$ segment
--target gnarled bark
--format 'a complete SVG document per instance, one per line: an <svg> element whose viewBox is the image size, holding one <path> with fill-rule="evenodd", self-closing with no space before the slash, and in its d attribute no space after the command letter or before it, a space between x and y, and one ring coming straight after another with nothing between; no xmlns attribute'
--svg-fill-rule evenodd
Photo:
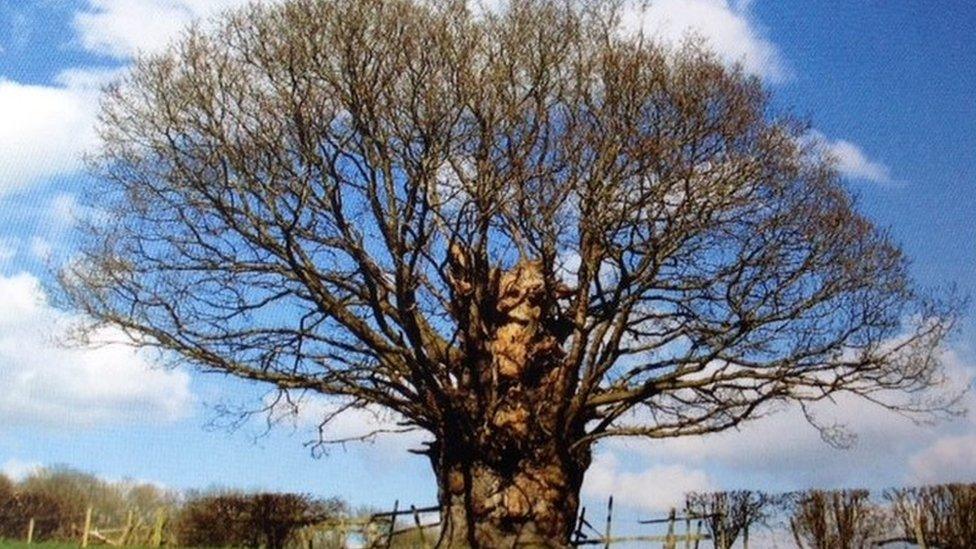
<svg viewBox="0 0 976 549"><path fill-rule="evenodd" d="M452 274L456 291L466 306L467 333L488 332L488 337L473 336L467 344L476 360L468 367L479 383L490 388L486 401L467 401L468 409L462 417L477 417L473 426L447 417L440 438L431 450L432 463L438 479L445 528L442 546L507 547L521 546L560 547L567 544L578 506L578 492L590 458L588 449L571 449L574 438L582 435L582 428L564 432L561 419L564 408L553 405L567 386L561 345L565 337L559 319L554 317L552 303L566 293L564 287L545 279L541 261L523 260L507 271L492 270L487 290L478 301L467 282L472 273L463 249L452 250Z"/></svg>
<svg viewBox="0 0 976 549"><path fill-rule="evenodd" d="M552 448L539 448L525 455L508 456L488 455L445 448L434 465L438 478L443 529L440 547L502 548L507 547L567 547L579 505L579 490L590 456L567 456Z"/></svg>

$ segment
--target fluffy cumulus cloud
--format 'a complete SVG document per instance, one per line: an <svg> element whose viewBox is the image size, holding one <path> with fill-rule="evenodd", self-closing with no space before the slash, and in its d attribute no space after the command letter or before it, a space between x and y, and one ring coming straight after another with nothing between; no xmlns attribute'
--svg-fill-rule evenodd
<svg viewBox="0 0 976 549"><path fill-rule="evenodd" d="M190 22L216 14L229 9L247 4L248 0L88 0L87 6L75 15L74 25L82 46L90 51L122 59L129 58L140 52L152 52L161 50Z"/></svg>
<svg viewBox="0 0 976 549"><path fill-rule="evenodd" d="M705 471L676 463L651 466L643 470L633 471L625 469L619 458L613 452L602 452L597 455L586 475L582 491L584 496L603 501L612 494L615 502L629 507L646 511L657 512L681 506L688 492L705 492L713 489L716 485Z"/></svg>
<svg viewBox="0 0 976 549"><path fill-rule="evenodd" d="M910 459L911 477L916 483L958 482L972 482L976 475L976 430L968 434L946 436L938 439L932 444Z"/></svg>
<svg viewBox="0 0 976 549"><path fill-rule="evenodd" d="M94 129L98 87L106 80L100 71L73 70L63 73L54 86L31 85L0 79L0 116L6 123L0 127L0 195L25 188L32 183L54 176L76 172L82 165L82 154L97 144ZM775 46L765 38L749 15L747 3L724 0L655 0L641 7L634 2L626 10L623 26L630 31L643 30L655 38L670 42L681 40L692 32L704 37L729 62L741 62L748 71L775 81L786 73ZM88 51L126 61L139 52L154 52L163 48L189 23L246 4L248 0L87 0L75 14L74 25L79 45ZM839 148L843 161L864 177L879 178L878 166L857 155L857 147Z"/></svg>
<svg viewBox="0 0 976 549"><path fill-rule="evenodd" d="M0 120L4 121L0 126L0 196L25 188L31 184L49 177L76 172L82 165L82 154L96 143L94 127L99 79L92 73L75 72L64 73L55 86L26 85L0 77Z"/></svg>
<svg viewBox="0 0 976 549"><path fill-rule="evenodd" d="M831 139L822 133L814 130L810 132L808 137L812 142L821 147L826 154L832 158L841 174L850 179L881 183L888 183L892 181L889 167L881 162L871 159L857 144L841 139Z"/></svg>
<svg viewBox="0 0 976 549"><path fill-rule="evenodd" d="M16 481L20 481L43 468L41 463L35 462L29 462L14 458L5 461L0 467L0 473L12 480Z"/></svg>
<svg viewBox="0 0 976 549"><path fill-rule="evenodd" d="M850 178L882 183L891 182L889 168L882 163L870 160L861 148L855 144L845 140L836 140L829 143L831 153L837 161L838 169Z"/></svg>
<svg viewBox="0 0 976 549"><path fill-rule="evenodd" d="M63 71L51 85L26 84L0 77L0 141L0 196L28 188L33 184L57 176L75 173L83 167L82 155L97 145L95 125L99 88L118 73L114 71L81 69ZM189 22L247 3L243 0L89 0L75 15L74 25L79 45L88 51L126 60L140 51L157 51L166 46Z"/></svg>
<svg viewBox="0 0 976 549"><path fill-rule="evenodd" d="M587 475L585 486L587 495L599 498L611 494L624 505L645 511L657 512L682 502L685 491L749 488L784 491L813 487L834 488L862 486L869 488L972 480L976 474L976 420L970 416L934 423L916 423L864 400L852 397L838 397L835 402L816 405L811 411L820 426L843 426L855 436L848 447L839 448L828 445L798 407L784 407L759 420L744 424L741 428L705 436L648 441L629 439L613 440L605 444ZM948 376L947 391L958 392L973 378L973 368L951 352L945 358ZM969 392L964 398L963 405L971 410L976 409L976 396Z"/></svg>
<svg viewBox="0 0 976 549"><path fill-rule="evenodd" d="M19 243L17 239L7 237L5 238L0 238L0 269L6 264L12 261L16 256Z"/></svg>
<svg viewBox="0 0 976 549"><path fill-rule="evenodd" d="M808 423L798 408L789 408L735 430L702 437L690 437L643 443L629 443L621 446L655 462L678 463L727 471L736 475L736 486L729 485L724 487L755 487L756 483L767 483L793 489L808 486L844 486L852 482L859 483L866 463L888 474L899 470L918 439L926 434L926 429L900 416L894 415L866 402L852 399L841 404L821 407L818 419L826 424L842 423L857 437L848 448L831 447L823 439L819 431ZM897 482L901 479L889 477L888 481Z"/></svg>
<svg viewBox="0 0 976 549"><path fill-rule="evenodd" d="M623 31L630 33L643 31L645 36L663 43L674 45L692 36L701 37L723 59L730 63L740 63L745 71L771 81L780 81L788 76L788 71L776 46L766 37L749 12L748 2L724 0L633 0L628 4L622 19Z"/></svg>
<svg viewBox="0 0 976 549"><path fill-rule="evenodd" d="M730 62L741 62L747 71L774 80L783 78L787 72L776 47L767 38L749 14L747 2L740 0L652 0L648 2L634 0L627 6L623 20L624 30L628 32L643 30L650 36L663 41L674 42L682 40L694 33L707 40L722 57ZM190 21L206 18L220 12L247 4L247 0L88 0L87 6L75 15L74 25L82 45L90 51L119 58L128 58L140 51L159 51ZM471 0L474 9L498 10L507 3L501 0Z"/></svg>
<svg viewBox="0 0 976 549"><path fill-rule="evenodd" d="M314 395L299 395L293 394L288 397L276 394L276 399L266 398L265 405L271 408L272 421L291 425L310 434L313 438L330 441L348 441L350 446L367 450L365 457L394 461L407 455L408 450L422 448L424 442L430 439L427 432L422 430L407 430L401 423L402 417L395 413L380 406L370 405L363 408L351 408L336 414L342 404L336 400ZM326 452L330 446L322 446ZM331 419L322 426L326 418Z"/></svg>
<svg viewBox="0 0 976 549"><path fill-rule="evenodd" d="M0 426L79 427L138 422L155 424L175 421L185 416L193 401L188 375L184 372L152 368L144 355L127 345L119 344L122 335L107 330L97 338L102 344L87 349L62 345L60 333L79 319L72 315L58 310L51 305L37 278L28 274L0 278Z"/></svg>

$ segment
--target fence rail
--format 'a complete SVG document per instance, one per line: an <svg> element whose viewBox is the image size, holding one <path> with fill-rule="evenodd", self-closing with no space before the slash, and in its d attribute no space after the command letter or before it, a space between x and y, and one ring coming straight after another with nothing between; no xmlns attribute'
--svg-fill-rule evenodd
<svg viewBox="0 0 976 549"><path fill-rule="evenodd" d="M360 535L371 549L390 549L399 537L416 534L421 548L433 547L437 541L437 535L428 535L428 531L440 527L440 506L402 507L397 499L392 510L375 513L363 518L347 518L325 517L309 523L305 532L298 533L303 546L312 547L315 533L337 534L345 538L354 533ZM662 535L635 535L613 536L613 496L608 499L605 523L602 531L591 524L586 517L587 507L580 509L571 544L575 546L610 546L615 543L636 542L650 542L663 543L665 548L677 549L679 543L684 542L684 547L698 547L699 541L711 539L701 532L703 516L691 515L678 515L673 508L668 517L641 520L637 523L643 525L668 524L668 532ZM142 546L157 547L163 545L163 529L169 517L161 510L157 512L153 524L149 526L129 512L125 524L120 526L98 525L93 507L88 507L85 513L74 518L83 520L81 527L72 525L72 535L82 547L97 544L119 547L135 542ZM25 538L28 544L34 543L36 525L46 520L65 519L66 515L29 517ZM421 515L438 513L437 521L423 521ZM685 533L676 533L676 525L685 520ZM697 532L691 533L689 520L697 520ZM412 518L409 524L397 524L400 517Z"/></svg>
<svg viewBox="0 0 976 549"><path fill-rule="evenodd" d="M586 506L581 508L577 521L577 525L570 543L575 546L597 546L602 545L608 548L615 543L639 542L662 543L665 548L675 549L681 541L687 549L693 547L698 549L700 541L712 539L709 535L702 533L702 522L707 516L688 513L680 516L673 507L667 518L661 518L638 520L637 523L643 525L668 524L667 534L614 536L612 532L613 520L613 496L608 497L605 529L601 532L586 519ZM685 525L685 533L676 533L676 526L683 521ZM696 532L691 532L691 520L697 521Z"/></svg>
<svg viewBox="0 0 976 549"><path fill-rule="evenodd" d="M38 526L46 522L71 520L72 518L81 520L82 526L72 523L69 529L70 537L77 540L81 548L87 547L94 542L112 546L124 546L138 540L138 545L152 547L160 547L163 543L162 530L168 518L160 509L155 515L155 521L151 526L143 523L141 519L137 519L132 511L127 512L126 524L119 526L108 526L98 527L93 507L89 506L83 514L67 514L35 515L29 516L6 514L1 517L6 518L26 519L27 523L23 540L29 545L34 544ZM137 540L135 535L138 530L143 534Z"/></svg>
<svg viewBox="0 0 976 549"><path fill-rule="evenodd" d="M409 542L411 547L431 548L439 541L439 534L430 531L441 526L441 508L435 505L419 507L415 505L403 506L396 500L391 511L378 512L361 518L321 516L308 521L298 535L302 547L314 548L315 533L338 535L342 540L353 534L359 534L369 549L390 549L398 539L411 535L417 536ZM666 517L639 519L635 523L642 526L666 525L667 532L643 535L614 535L614 504L612 495L607 502L605 521L602 529L593 525L587 517L588 507L581 506L569 544L579 547L610 547L614 544L641 542L659 544L665 549L699 549L700 542L713 540L711 535L703 531L706 520L721 518L721 514L704 514L687 511L680 513L673 507ZM53 520L71 519L81 521L71 523L69 532L82 548L97 544L119 547L130 545L158 548L164 544L164 528L169 520L168 514L162 508L156 511L150 525L146 520L148 514L139 517L130 510L123 525L99 524L98 517L90 505L83 514L40 515L27 517L5 514L0 517L26 519L24 538L29 545L35 543L38 529L44 523ZM913 543L923 548L927 546L920 517L916 517L912 534L873 539L869 543L871 547L881 547L895 543ZM424 521L421 516L437 513L436 521ZM748 548L748 525L744 532L743 548ZM718 546L726 544L719 535ZM409 522L397 521L404 517L409 517Z"/></svg>

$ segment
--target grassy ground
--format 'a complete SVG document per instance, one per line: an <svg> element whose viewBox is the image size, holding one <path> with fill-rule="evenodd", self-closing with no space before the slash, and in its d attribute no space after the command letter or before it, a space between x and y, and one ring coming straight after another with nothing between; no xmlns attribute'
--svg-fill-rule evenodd
<svg viewBox="0 0 976 549"><path fill-rule="evenodd" d="M49 541L45 542L35 542L29 545L24 541L0 539L0 549L80 549L80 542ZM109 546L99 544L89 546L96 548L100 547L104 548ZM126 546L126 549L141 549L137 546Z"/></svg>
<svg viewBox="0 0 976 549"><path fill-rule="evenodd" d="M25 542L19 541L0 540L0 549L78 549L79 543L53 542L39 542L29 545Z"/></svg>

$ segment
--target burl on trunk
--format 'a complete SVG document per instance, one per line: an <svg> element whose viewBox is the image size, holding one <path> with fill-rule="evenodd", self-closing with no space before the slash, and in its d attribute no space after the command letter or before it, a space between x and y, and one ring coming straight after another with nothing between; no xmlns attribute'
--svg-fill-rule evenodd
<svg viewBox="0 0 976 549"><path fill-rule="evenodd" d="M587 449L571 448L574 437L582 433L582 426L567 429L561 402L569 384L574 382L563 367L562 344L568 334L565 322L557 317L555 301L565 296L567 289L544 279L541 262L523 260L507 271L470 266L462 253L453 254L452 274L459 308L457 315L465 328L464 357L467 379L461 381L456 410L457 417L448 419L430 453L438 481L444 528L441 547L565 547L573 528L578 506L578 492L591 455Z"/></svg>

